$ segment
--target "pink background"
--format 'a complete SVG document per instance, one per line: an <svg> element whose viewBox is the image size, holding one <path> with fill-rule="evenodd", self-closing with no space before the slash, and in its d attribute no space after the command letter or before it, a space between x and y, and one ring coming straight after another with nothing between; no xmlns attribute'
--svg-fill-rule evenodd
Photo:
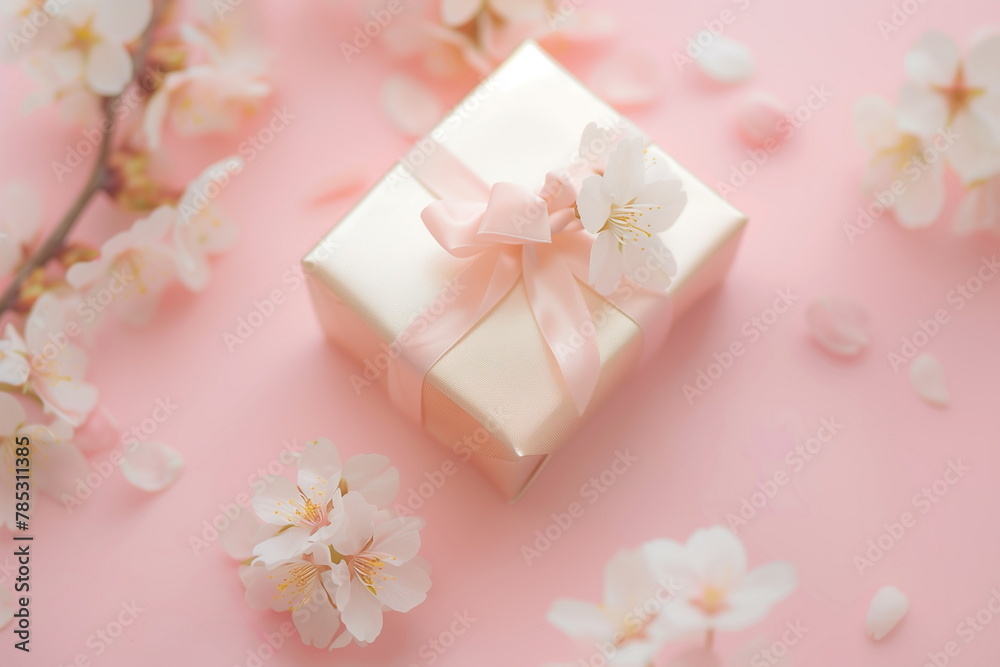
<svg viewBox="0 0 1000 667"><path fill-rule="evenodd" d="M791 621L809 629L789 653L795 665L923 665L950 640L959 641L955 665L992 666L1000 653L1000 618L966 642L956 635L956 625L985 606L1000 581L998 409L1000 279L956 311L946 295L1000 247L993 237L954 238L949 229L953 205L933 229L907 233L886 215L851 244L843 230L865 202L858 189L865 158L851 131L850 105L867 91L893 97L903 78L903 54L926 28L945 29L961 43L979 26L1000 18L994 1L929 2L885 40L876 23L893 12L891 2L805 3L786 1L663 3L658 0L594 1L618 17L626 30L614 48L646 52L660 63L666 85L657 105L627 111L653 138L711 185L726 178L749 155L733 129L740 96L760 88L796 107L819 85L833 95L730 199L752 219L729 281L677 325L667 348L570 447L555 458L525 499L512 508L463 463L419 511L427 520L423 553L435 567L428 602L407 615L388 615L385 634L374 647L330 656L289 639L267 665L429 665L426 642L448 632L456 612L476 619L435 664L531 665L577 658L573 644L544 619L555 597L599 598L604 564L616 550L659 536L684 539L696 528L723 521L777 469L790 471L784 455L815 432L825 416L844 426L740 531L754 566L780 558L798 566L802 586L755 629L718 636L717 647L727 656L758 636L770 645ZM126 429L148 417L160 398L179 406L152 436L182 451L187 467L173 488L153 496L130 487L116 470L72 515L49 498L35 504L33 654L12 656L16 664L68 666L81 655L93 665L243 665L288 616L248 609L234 564L216 542L196 554L190 543L281 451L282 444L328 435L344 454L383 452L401 469L403 498L453 456L403 421L376 389L356 395L348 379L357 366L324 342L304 286L288 279L298 260L359 195L317 208L306 203L309 190L340 169L361 164L371 182L410 145L380 111L379 89L393 67L378 44L346 64L337 45L351 35L360 15L352 3L286 2L270 12L266 36L275 53L276 107L286 107L295 118L228 188L223 204L244 230L238 245L214 263L213 281L202 296L171 289L153 324L137 331L112 322L96 339L89 376ZM50 166L80 132L57 124L51 110L24 119L16 110L30 86L17 69L3 70L0 182L24 177L44 191L47 221L60 213L83 180L84 168L57 187ZM725 88L703 81L693 66L678 72L671 55L727 7L737 16L725 33L752 47L758 73L743 85ZM872 313L873 348L856 362L838 362L808 341L803 316L810 300L832 294L857 298ZM954 405L943 412L923 403L885 357L942 307L951 317L926 347L947 369ZM612 464L616 447L640 459L529 567L520 550L570 504L581 499L580 486ZM864 618L872 594L883 584L895 584L910 596L911 612L893 634L878 644L865 637ZM179 170L190 170L228 153L267 117L231 137L174 144ZM879 561L859 575L852 560L907 510L918 519ZM222 337L275 289L285 300L247 341L230 353ZM736 340L747 349L691 406L681 390ZM943 475L952 459L970 468L924 515L911 498ZM144 611L102 655L89 640L133 600ZM122 227L124 219L103 201L91 207L80 237L99 239ZM798 300L753 342L749 333L780 290L791 290ZM595 53L557 53L583 80L610 48ZM11 549L0 550L0 579L10 584ZM0 663L12 660L9 627L0 645Z"/></svg>

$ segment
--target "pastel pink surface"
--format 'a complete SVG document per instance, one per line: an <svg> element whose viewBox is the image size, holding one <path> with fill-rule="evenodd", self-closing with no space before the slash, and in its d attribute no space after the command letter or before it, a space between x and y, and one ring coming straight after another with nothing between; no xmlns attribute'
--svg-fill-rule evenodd
<svg viewBox="0 0 1000 667"><path fill-rule="evenodd" d="M823 89L828 95L731 198L752 220L726 286L678 323L666 348L547 470L520 503L511 508L472 469L413 429L376 389L355 393L350 381L355 364L325 343L296 270L299 259L346 210L351 198L320 207L306 203L317 182L358 162L378 174L410 146L378 109L381 84L393 69L378 43L346 63L338 45L353 38L359 10L345 3L294 2L270 10L267 38L275 53L276 106L294 118L227 189L223 204L243 229L239 243L213 264L213 282L201 296L172 289L152 325L136 331L114 323L97 338L90 377L127 430L149 418L160 399L178 406L151 436L181 451L187 466L175 486L153 496L129 487L116 468L73 513L47 498L37 501L33 517L32 654L15 653L5 629L0 661L29 665L246 665L288 617L247 608L234 564L216 541L197 554L191 543L276 460L284 445L327 435L346 456L369 451L388 455L401 471L403 501L431 478L444 481L417 512L427 519L422 553L432 563L434 585L426 603L407 615L387 615L385 635L374 647L328 655L287 637L267 665L521 665L574 660L580 654L544 617L555 597L600 598L602 567L616 550L658 536L684 539L697 527L726 521L781 469L789 478L740 530L753 566L781 558L799 567L801 588L753 629L716 638L725 656L757 636L774 643L792 622L809 629L789 651L795 664L922 665L953 640L960 651L953 664L988 665L1000 654L1000 620L966 636L957 628L1000 591L1000 535L991 512L1000 505L1000 453L996 450L1000 280L988 281L971 301L948 296L1000 247L991 237L954 238L948 231L953 205L930 231L906 232L885 215L851 242L843 229L867 203L858 191L865 158L850 129L850 105L865 92L893 95L903 79L903 54L924 29L943 29L963 43L978 26L1000 19L992 2L928 3L885 38L877 22L891 20L892 3L662 3L657 0L594 1L627 28L629 48L645 48L664 68L667 89L661 104L629 114L651 137L712 186L753 158L732 124L741 94L756 86L783 98L794 111ZM49 165L80 139L79 129L58 127L50 110L23 119L16 111L29 86L18 71L3 70L0 182L23 177L41 188L49 222L63 209L85 177L82 167L59 186ZM873 347L861 360L842 362L822 352L806 335L804 313L809 301L831 293L855 298L872 313ZM754 49L758 70L749 83L727 89L707 83L691 65L678 69L672 56L725 10L735 18L724 31ZM924 404L911 389L905 367L893 370L886 358L941 308L948 320L925 345L946 367L954 405L941 411ZM887 638L876 644L865 635L864 621L870 596L889 583L910 596L910 614ZM171 154L187 173L223 155L266 123L269 111L234 137L177 143ZM529 566L521 550L575 501L584 513ZM825 418L843 426L800 471L787 454L816 433ZM862 575L854 564L906 511L915 520ZM89 210L81 236L97 240L120 228L123 218L100 202ZM683 390L738 342L743 351L703 394L689 401ZM281 300L246 341L230 352L223 336L276 295ZM618 448L639 458L591 504L590 482L612 465ZM970 469L934 503L918 496L944 476L952 460ZM99 637L133 601L143 611L110 645ZM556 55L585 79L604 52ZM0 582L12 585L14 558L4 546ZM772 319L769 310L781 292L793 294L793 304ZM451 634L463 614L476 620L459 636ZM108 453L90 456L98 476ZM681 645L661 654L662 666Z"/></svg>

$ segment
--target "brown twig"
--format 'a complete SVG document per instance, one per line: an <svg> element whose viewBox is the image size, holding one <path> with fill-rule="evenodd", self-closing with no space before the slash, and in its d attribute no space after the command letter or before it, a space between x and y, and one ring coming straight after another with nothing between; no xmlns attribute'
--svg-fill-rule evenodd
<svg viewBox="0 0 1000 667"><path fill-rule="evenodd" d="M37 268L44 265L62 246L67 236L95 194L105 188L107 180L107 165L114 133L116 128L115 111L118 101L130 86L116 96L102 98L103 121L100 127L108 129L103 133L96 160L86 183L58 224L37 250L25 260L0 298L0 314L6 311L18 299L22 283ZM155 3L153 16L141 38L140 44L133 58L133 79L130 85L137 80L144 65L152 42L152 36L157 23L165 11L171 0Z"/></svg>

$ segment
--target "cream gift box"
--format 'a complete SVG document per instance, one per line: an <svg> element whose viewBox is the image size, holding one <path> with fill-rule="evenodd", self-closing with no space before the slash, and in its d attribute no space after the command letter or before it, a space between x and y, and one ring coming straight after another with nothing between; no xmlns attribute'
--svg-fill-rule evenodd
<svg viewBox="0 0 1000 667"><path fill-rule="evenodd" d="M419 318L421 327L433 331L438 317L446 318L452 291L469 259L455 257L442 248L421 221L421 211L440 197L422 176L422 165L445 153L484 183L510 182L535 191L548 173L574 159L584 127L592 121L605 126L632 127L611 108L586 89L533 42L526 42L385 176L303 260L320 323L331 340L363 365L351 381L360 390L371 384L391 384L391 365L405 362L410 352L405 335ZM437 440L471 460L511 501L517 498L534 479L550 455L565 444L634 369L643 353L643 330L637 321L581 282L580 289L594 320L593 336L600 354L600 370L595 391L581 414L532 313L523 281L519 281L476 324L429 367L419 387L419 409L411 415ZM677 273L669 288L674 320L725 277L747 218L652 143L646 153L667 164L683 183L688 202L678 221L663 235L677 262Z"/></svg>

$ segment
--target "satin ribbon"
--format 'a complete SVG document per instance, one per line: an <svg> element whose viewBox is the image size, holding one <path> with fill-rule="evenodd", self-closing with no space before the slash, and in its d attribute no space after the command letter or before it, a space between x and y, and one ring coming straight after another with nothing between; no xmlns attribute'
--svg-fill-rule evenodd
<svg viewBox="0 0 1000 667"><path fill-rule="evenodd" d="M471 260L434 301L427 305L397 337L390 347L404 351L392 360L387 373L390 398L400 409L422 423L423 380L435 363L482 320L522 279L533 315L579 413L583 414L597 387L602 367L594 322L583 294L589 275L589 258L594 236L585 231L574 213L575 195L568 187L568 174L550 173L538 193L512 183L500 182L489 187L439 143L414 176L440 199L424 208L421 219L439 244L453 256ZM605 298L641 326L645 357L666 337L670 322L669 297L630 286Z"/></svg>

